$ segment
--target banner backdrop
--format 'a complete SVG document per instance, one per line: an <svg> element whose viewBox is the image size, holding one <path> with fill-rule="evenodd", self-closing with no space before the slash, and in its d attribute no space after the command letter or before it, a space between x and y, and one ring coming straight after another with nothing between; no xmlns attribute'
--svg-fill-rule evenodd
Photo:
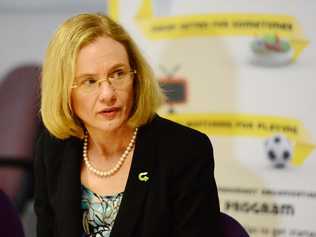
<svg viewBox="0 0 316 237"><path fill-rule="evenodd" d="M219 190L221 210L236 218L247 230L251 236L316 236L316 156L315 149L316 127L316 113L314 107L316 84L316 50L315 46L316 36L314 28L316 1L286 0L245 1L193 0L108 0L109 14L123 24L139 45L152 65L159 81L168 96L167 104L162 108L159 114L208 134L214 146L216 165L216 174Z"/></svg>

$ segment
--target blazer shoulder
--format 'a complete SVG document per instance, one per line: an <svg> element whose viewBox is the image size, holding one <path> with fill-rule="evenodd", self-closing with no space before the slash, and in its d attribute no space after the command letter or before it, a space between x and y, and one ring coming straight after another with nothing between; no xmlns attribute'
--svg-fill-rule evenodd
<svg viewBox="0 0 316 237"><path fill-rule="evenodd" d="M55 151L59 149L64 145L65 142L66 141L55 138L52 134L50 134L46 128L43 128L39 134L36 145L37 147L37 151L41 151L45 153L47 151Z"/></svg>
<svg viewBox="0 0 316 237"><path fill-rule="evenodd" d="M38 159L43 159L44 164L48 164L57 162L64 152L65 149L71 145L71 146L75 145L75 147L80 146L81 143L79 139L75 138L70 138L63 140L59 139L55 137L51 134L49 132L46 128L43 128L39 135L37 139L36 147L35 156Z"/></svg>
<svg viewBox="0 0 316 237"><path fill-rule="evenodd" d="M166 150L173 151L181 151L181 153L192 153L192 151L198 151L200 150L205 151L209 150L213 153L213 148L210 140L208 136L201 132L175 122L168 119L157 116L153 122L153 131L158 141L159 147Z"/></svg>
<svg viewBox="0 0 316 237"><path fill-rule="evenodd" d="M209 140L207 135L199 131L181 124L159 116L156 116L156 117L153 122L155 123L155 127L158 134L159 134L165 138L176 139L193 141L191 140L205 140L205 139Z"/></svg>
<svg viewBox="0 0 316 237"><path fill-rule="evenodd" d="M157 141L157 151L159 155L160 161L164 163L163 167L169 167L172 173L176 175L188 171L188 172L192 169L199 169L202 167L207 167L211 170L214 169L213 147L209 138L206 134L191 128L161 117L156 117L154 122L155 124L155 134Z"/></svg>

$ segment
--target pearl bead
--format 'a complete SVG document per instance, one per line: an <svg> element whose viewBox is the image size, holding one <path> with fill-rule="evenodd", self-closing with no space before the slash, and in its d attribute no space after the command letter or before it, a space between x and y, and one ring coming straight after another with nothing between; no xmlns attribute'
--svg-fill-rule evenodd
<svg viewBox="0 0 316 237"><path fill-rule="evenodd" d="M135 128L133 135L128 145L122 155L119 159L115 166L111 169L107 171L102 171L97 169L92 165L88 159L88 153L87 155L88 145L88 136L87 132L84 136L83 149L83 157L86 167L87 165L88 170L95 174L96 175L102 177L107 177L112 175L118 171L121 167L128 155L134 146L135 145L135 141L137 134L138 128Z"/></svg>

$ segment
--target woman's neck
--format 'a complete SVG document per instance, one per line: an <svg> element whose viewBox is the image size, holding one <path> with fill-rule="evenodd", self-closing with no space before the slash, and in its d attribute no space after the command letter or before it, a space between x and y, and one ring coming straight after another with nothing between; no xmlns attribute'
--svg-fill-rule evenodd
<svg viewBox="0 0 316 237"><path fill-rule="evenodd" d="M99 157L102 157L106 159L120 154L125 150L131 139L133 135L134 129L130 127L126 126L110 132L95 131L90 129L89 133L88 146L91 153L93 153Z"/></svg>

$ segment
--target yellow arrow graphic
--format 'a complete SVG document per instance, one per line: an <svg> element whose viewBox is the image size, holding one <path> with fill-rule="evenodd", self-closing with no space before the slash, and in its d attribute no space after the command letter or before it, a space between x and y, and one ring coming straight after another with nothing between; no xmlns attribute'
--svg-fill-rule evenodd
<svg viewBox="0 0 316 237"><path fill-rule="evenodd" d="M293 165L298 166L302 165L312 151L316 148L315 144L311 143L308 133L299 120L281 117L240 114L175 114L171 115L165 115L164 117L193 128L203 132L209 135L222 136L238 136L261 137L269 137L274 134L281 133L285 135L294 145L294 152L292 162Z"/></svg>
<svg viewBox="0 0 316 237"><path fill-rule="evenodd" d="M146 37L153 40L166 39L172 39L184 37L197 36L246 36L261 37L272 34L287 40L293 49L292 61L295 61L299 56L304 48L308 46L308 41L305 37L299 24L295 17L286 15L260 14L239 13L233 14L216 14L194 15L189 15L165 17L157 17L153 15L152 0L143 0L137 15L136 17L136 21Z"/></svg>

